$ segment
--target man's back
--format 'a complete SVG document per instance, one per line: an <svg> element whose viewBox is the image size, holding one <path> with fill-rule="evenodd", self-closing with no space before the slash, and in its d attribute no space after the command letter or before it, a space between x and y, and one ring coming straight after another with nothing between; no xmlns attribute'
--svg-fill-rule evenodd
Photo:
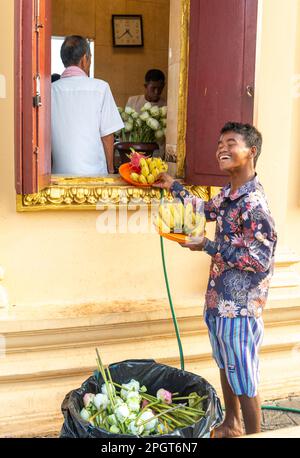
<svg viewBox="0 0 300 458"><path fill-rule="evenodd" d="M123 125L110 90L108 83L98 79L92 79L85 76L73 76L63 78L52 84L52 111L51 115L52 123L52 151L53 163L52 172L58 174L85 176L107 175L107 165L101 137L108 135L120 129Z"/></svg>

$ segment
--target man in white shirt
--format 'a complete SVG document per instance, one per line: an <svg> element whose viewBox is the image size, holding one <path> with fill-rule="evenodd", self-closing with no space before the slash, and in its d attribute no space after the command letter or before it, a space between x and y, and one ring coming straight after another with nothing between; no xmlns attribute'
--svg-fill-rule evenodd
<svg viewBox="0 0 300 458"><path fill-rule="evenodd" d="M144 82L145 93L142 95L133 96L129 97L126 105L132 108L139 113L141 109L145 104L146 102L150 102L152 105L156 105L160 107L166 106L166 101L161 95L165 85L165 77L164 73L160 70L156 69L148 70L145 76L145 84Z"/></svg>
<svg viewBox="0 0 300 458"><path fill-rule="evenodd" d="M89 43L85 38L78 36L70 36L65 39L61 49L61 57L66 69L59 80L52 84L52 103L51 107L52 137L52 173L77 176L103 176L114 172L113 160L114 146L114 132L122 129L124 125L117 108L108 83L102 80L89 78L89 73L91 62L91 55Z"/></svg>

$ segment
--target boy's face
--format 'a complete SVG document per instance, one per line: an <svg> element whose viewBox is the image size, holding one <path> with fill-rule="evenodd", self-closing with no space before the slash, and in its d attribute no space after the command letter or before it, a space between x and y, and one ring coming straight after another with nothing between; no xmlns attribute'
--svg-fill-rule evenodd
<svg viewBox="0 0 300 458"><path fill-rule="evenodd" d="M217 160L221 171L226 172L230 174L238 171L242 169L247 168L254 165L253 160L256 154L256 147L248 147L242 135L234 132L227 132L222 134L219 140L216 155Z"/></svg>
<svg viewBox="0 0 300 458"><path fill-rule="evenodd" d="M146 100L153 103L157 103L160 99L161 94L164 88L164 82L162 81L150 81L150 82L144 84L145 90L145 96Z"/></svg>

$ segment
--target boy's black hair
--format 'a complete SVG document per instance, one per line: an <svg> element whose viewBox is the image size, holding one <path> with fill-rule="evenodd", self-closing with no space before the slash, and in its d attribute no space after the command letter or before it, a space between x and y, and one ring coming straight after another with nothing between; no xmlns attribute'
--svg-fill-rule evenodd
<svg viewBox="0 0 300 458"><path fill-rule="evenodd" d="M151 81L160 81L165 82L165 76L163 72L161 70L157 69L152 69L148 70L145 76L145 82L148 83Z"/></svg>
<svg viewBox="0 0 300 458"><path fill-rule="evenodd" d="M81 36L75 35L67 36L64 41L61 48L61 53L60 51L62 61L65 67L68 67L72 65L78 65L83 56L87 55L88 58L91 55L89 41L85 38Z"/></svg>
<svg viewBox="0 0 300 458"><path fill-rule="evenodd" d="M52 83L60 79L61 77L62 76L56 73L55 73L51 75L51 83Z"/></svg>
<svg viewBox="0 0 300 458"><path fill-rule="evenodd" d="M261 152L262 142L262 135L254 126L250 124L246 124L235 122L227 122L223 127L220 132L221 135L227 132L234 132L242 135L247 146L247 147L251 148L252 146L256 146L257 150L256 158L255 156L254 161L254 166L255 166L259 156Z"/></svg>

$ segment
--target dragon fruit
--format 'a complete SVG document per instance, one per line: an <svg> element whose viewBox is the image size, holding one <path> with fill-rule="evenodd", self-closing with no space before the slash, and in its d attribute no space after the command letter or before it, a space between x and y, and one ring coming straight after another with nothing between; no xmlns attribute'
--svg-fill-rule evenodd
<svg viewBox="0 0 300 458"><path fill-rule="evenodd" d="M132 149L131 148L132 153L129 155L130 161L130 165L131 171L136 173L140 174L141 172L140 160L146 157L144 155L139 153Z"/></svg>

